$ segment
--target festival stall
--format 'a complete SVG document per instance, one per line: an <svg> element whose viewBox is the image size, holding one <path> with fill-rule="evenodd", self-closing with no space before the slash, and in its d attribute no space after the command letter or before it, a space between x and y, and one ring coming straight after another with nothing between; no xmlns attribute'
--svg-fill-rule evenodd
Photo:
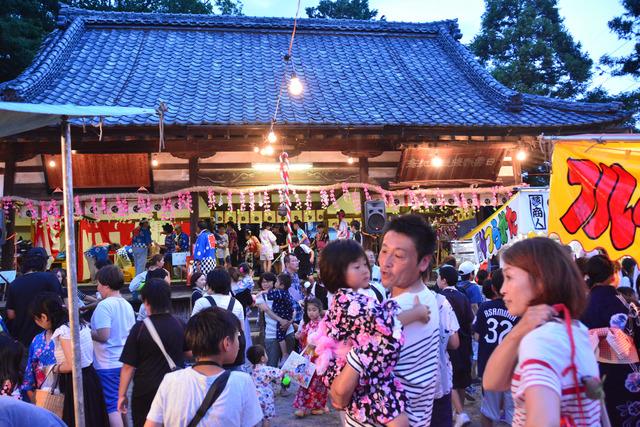
<svg viewBox="0 0 640 427"><path fill-rule="evenodd" d="M604 249L612 260L617 260L627 255L640 261L640 234L637 229L640 225L640 191L637 184L637 179L640 175L640 135L577 135L569 137L543 138L553 152L550 201L549 233L557 237L566 245L577 241L585 251Z"/></svg>
<svg viewBox="0 0 640 427"><path fill-rule="evenodd" d="M77 248L79 281L88 279L88 268L83 263L83 252L93 245L107 242L125 245L130 243L132 230L142 217L150 219L153 240L162 244L161 227L163 223L181 224L184 231L189 232L189 216L195 202L192 193L197 195L200 218L211 218L213 223L233 221L241 228L257 227L263 222L287 224L286 193L284 184L251 188L193 187L167 194L134 193L126 194L90 194L74 197L74 213L78 231ZM421 213L433 224L440 238L447 241L455 239L458 222L475 217L477 210L484 206L498 207L508 201L514 189L510 187L403 190L387 190L375 185L343 183L330 186L311 186L289 185L291 221L300 220L313 230L319 222L332 227L337 226L337 210L345 210L348 219L356 219L364 224L361 203L368 200L384 200L388 216L409 212ZM64 252L64 220L60 212L61 200L35 200L14 196L7 196L0 199L4 212L15 209L17 217L30 220L33 229L46 236L44 240L54 242L53 248ZM34 242L42 241L34 237Z"/></svg>
<svg viewBox="0 0 640 427"><path fill-rule="evenodd" d="M502 247L523 238L546 235L549 221L549 188L520 188L510 199L483 222L465 236L463 240L471 240L475 257L475 263L481 264L492 259Z"/></svg>

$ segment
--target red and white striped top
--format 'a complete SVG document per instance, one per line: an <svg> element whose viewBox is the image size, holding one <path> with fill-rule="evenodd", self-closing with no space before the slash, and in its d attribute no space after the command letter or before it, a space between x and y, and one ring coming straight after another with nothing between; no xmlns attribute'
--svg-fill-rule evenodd
<svg viewBox="0 0 640 427"><path fill-rule="evenodd" d="M574 383L572 374L566 370L570 364L570 356L571 352L568 334L564 323L556 322L549 322L524 336L520 344L518 352L518 363L512 378L511 390L515 408L512 426L518 427L524 426L527 418L525 407L525 392L528 387L536 385L544 386L556 391L561 398L560 416L569 421L569 425L595 427L600 427L601 406L599 401L590 399L586 395L581 383L579 389L582 405L582 416L579 407L576 387ZM598 365L589 343L587 328L580 322L574 321L572 329L576 348L576 355L575 360L578 371L578 379L588 376L599 377Z"/></svg>

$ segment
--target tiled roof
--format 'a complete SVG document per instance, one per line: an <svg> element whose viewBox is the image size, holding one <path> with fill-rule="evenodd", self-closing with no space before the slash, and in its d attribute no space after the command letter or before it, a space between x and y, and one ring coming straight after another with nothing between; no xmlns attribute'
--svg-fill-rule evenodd
<svg viewBox="0 0 640 427"><path fill-rule="evenodd" d="M266 124L270 123L285 64L283 60L293 25L293 19L190 15L101 12L62 7L57 29L48 37L32 65L15 80L0 85L0 92L5 100L39 103L72 103L81 105L155 106L162 100L168 107L164 123L184 125L227 125ZM296 125L353 126L505 127L557 128L570 126L582 127L619 122L630 115L618 103L588 104L520 94L499 84L459 42L460 36L456 20L425 23L404 23L372 21L301 19L298 23L292 62L305 86L303 97L295 98L284 92L278 122ZM107 120L106 124L151 125L159 120L154 116L134 116Z"/></svg>

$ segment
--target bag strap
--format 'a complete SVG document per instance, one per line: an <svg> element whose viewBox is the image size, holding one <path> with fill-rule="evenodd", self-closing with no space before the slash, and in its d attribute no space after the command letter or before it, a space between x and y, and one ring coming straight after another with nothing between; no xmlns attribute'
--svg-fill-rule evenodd
<svg viewBox="0 0 640 427"><path fill-rule="evenodd" d="M198 409L193 419L189 423L186 427L196 427L198 424L206 414L209 409L215 402L220 395L224 390L231 372L226 370L213 382L213 383L209 389L202 403Z"/></svg>
<svg viewBox="0 0 640 427"><path fill-rule="evenodd" d="M175 370L177 366L173 360L170 356L166 351L161 339L158 334L157 331L150 318L146 317L143 321L149 332L153 340L159 348L163 354L171 370Z"/></svg>
<svg viewBox="0 0 640 427"><path fill-rule="evenodd" d="M213 297L209 295L210 296L206 296L206 298L209 302L212 307L217 307L217 305L214 298Z"/></svg>
<svg viewBox="0 0 640 427"><path fill-rule="evenodd" d="M227 308L228 311L232 312L233 308L235 304L236 299L232 296L231 295L229 304Z"/></svg>
<svg viewBox="0 0 640 427"><path fill-rule="evenodd" d="M384 299L384 297L382 293L374 286L370 285L370 287L373 291L375 294L377 298L379 303L382 303Z"/></svg>

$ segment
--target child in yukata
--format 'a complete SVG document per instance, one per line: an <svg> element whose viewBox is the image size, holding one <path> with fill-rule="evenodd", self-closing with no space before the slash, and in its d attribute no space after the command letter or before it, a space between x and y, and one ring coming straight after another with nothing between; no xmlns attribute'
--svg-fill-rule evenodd
<svg viewBox="0 0 640 427"><path fill-rule="evenodd" d="M264 416L262 423L262 427L269 427L271 418L275 417L275 403L274 394L271 383L278 381L282 378L284 374L280 369L265 365L269 361L264 348L258 344L247 349L247 357L252 365L252 370L251 375L255 385L258 397Z"/></svg>
<svg viewBox="0 0 640 427"><path fill-rule="evenodd" d="M405 411L406 395L399 380L393 372L398 361L403 340L402 325L418 321L425 323L430 319L428 309L417 302L414 308L400 313L398 304L392 300L387 300L382 303L371 297L358 293L358 289L369 287L370 269L363 247L353 240L334 240L324 248L320 262L320 274L327 290L335 294L328 310L315 333L310 334L310 343L315 346L316 358L316 372L323 376L325 383L328 388L347 363L360 373L360 379L349 404L345 409L350 416L361 422L376 423L394 427L409 426L409 421Z"/></svg>

